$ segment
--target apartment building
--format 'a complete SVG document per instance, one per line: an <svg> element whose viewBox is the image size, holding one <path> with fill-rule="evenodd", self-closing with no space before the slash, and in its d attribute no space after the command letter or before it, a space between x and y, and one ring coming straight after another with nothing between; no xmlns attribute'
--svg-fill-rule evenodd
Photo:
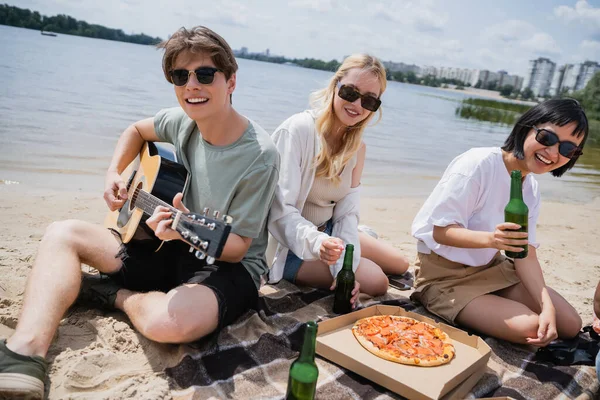
<svg viewBox="0 0 600 400"><path fill-rule="evenodd" d="M544 96L549 94L550 90L556 67L556 63L547 58L540 57L540 58L530 61L528 73L525 79L524 87L531 89L535 96Z"/></svg>

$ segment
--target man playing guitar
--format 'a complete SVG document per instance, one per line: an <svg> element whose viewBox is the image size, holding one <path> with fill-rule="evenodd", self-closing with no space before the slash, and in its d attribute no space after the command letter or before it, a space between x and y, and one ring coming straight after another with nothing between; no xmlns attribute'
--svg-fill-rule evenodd
<svg viewBox="0 0 600 400"><path fill-rule="evenodd" d="M266 220L278 180L279 156L268 134L259 126L234 110L230 101L236 85L237 64L230 46L218 34L203 26L188 30L182 28L158 46L164 48L163 69L166 79L173 84L180 107L162 110L154 117L135 122L123 132L117 144L106 178L105 200L111 210L121 209L135 200L121 174L140 152L147 142L169 142L174 145L178 160L183 163L190 175L185 194L179 193L171 200L174 208L165 203L157 206L146 222L158 239L124 241L119 232L83 221L73 220L54 222L47 228L27 283L21 316L13 336L0 343L0 396L26 394L42 398L48 365L44 358L64 313L78 298L82 281L81 263L92 266L102 272L102 279L84 278L85 295L126 313L137 330L151 340L168 343L181 343L197 340L230 323L256 304L261 278L268 270L264 255L267 242ZM204 259L207 241L185 229L172 229L189 210L198 213L207 208L232 216L231 231L215 262L210 256ZM202 221L198 223L212 230L215 226ZM191 242L199 251L187 252ZM197 219L185 217L189 227Z"/></svg>

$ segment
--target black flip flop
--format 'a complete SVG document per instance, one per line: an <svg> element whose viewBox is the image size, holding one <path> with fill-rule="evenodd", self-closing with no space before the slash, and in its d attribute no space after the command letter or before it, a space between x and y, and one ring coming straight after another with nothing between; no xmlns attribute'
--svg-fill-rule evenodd
<svg viewBox="0 0 600 400"><path fill-rule="evenodd" d="M592 339L592 334L585 327L581 333L577 337L568 340L560 339L554 341L547 346L539 349L536 353L533 361L548 362L557 365L585 365L594 366L596 357L600 348L600 343L596 340ZM589 336L584 333L589 333ZM598 335L594 333L597 338Z"/></svg>

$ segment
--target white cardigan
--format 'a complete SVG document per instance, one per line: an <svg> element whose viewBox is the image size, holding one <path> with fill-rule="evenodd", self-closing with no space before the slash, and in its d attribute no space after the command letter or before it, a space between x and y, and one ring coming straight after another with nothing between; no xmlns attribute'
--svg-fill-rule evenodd
<svg viewBox="0 0 600 400"><path fill-rule="evenodd" d="M304 261L318 260L321 243L330 236L319 231L315 225L300 215L315 178L314 160L320 149L320 143L315 124L315 114L311 111L306 111L292 116L282 123L273 133L272 138L281 156L279 179L278 186L268 219L268 229L270 234L267 258L272 263L269 275L269 283L276 283L282 279L285 262L289 249ZM353 270L357 269L360 259L360 246L358 233L359 213L359 191L357 187L353 189L334 206L332 236L354 245ZM342 269L344 253L336 263L329 267L333 278Z"/></svg>

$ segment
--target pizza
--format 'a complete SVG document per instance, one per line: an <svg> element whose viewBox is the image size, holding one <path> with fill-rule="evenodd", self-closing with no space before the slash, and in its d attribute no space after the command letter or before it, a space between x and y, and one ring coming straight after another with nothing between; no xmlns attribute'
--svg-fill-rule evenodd
<svg viewBox="0 0 600 400"><path fill-rule="evenodd" d="M430 324L406 317L387 315L380 315L360 319L354 324L352 331L357 340L365 349L379 357L398 363L421 366L436 366L450 362L455 354L455 350L448 335L440 329Z"/></svg>

